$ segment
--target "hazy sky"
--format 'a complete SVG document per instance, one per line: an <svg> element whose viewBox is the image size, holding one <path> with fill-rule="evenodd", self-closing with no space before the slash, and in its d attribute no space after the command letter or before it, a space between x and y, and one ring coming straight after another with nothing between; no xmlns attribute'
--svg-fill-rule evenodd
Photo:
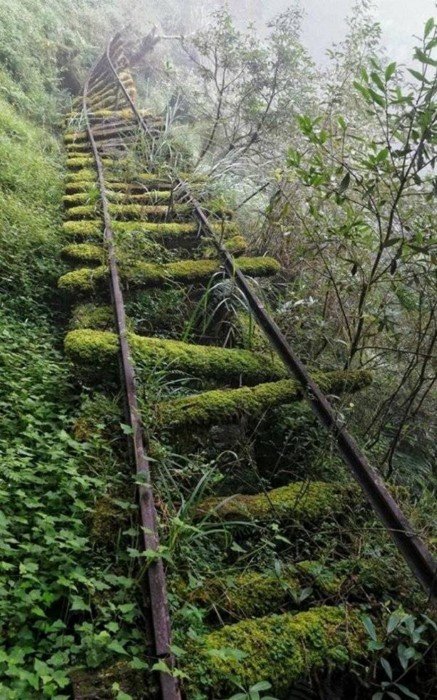
<svg viewBox="0 0 437 700"><path fill-rule="evenodd" d="M400 62L410 61L411 49L414 44L413 35L421 34L425 21L431 16L436 14L435 0L374 0L376 19L381 22L383 33L383 41L388 57ZM333 42L340 42L344 29L344 19L351 11L355 0L300 0L305 12L303 40L313 57L319 62L323 62L326 48ZM245 23L249 20L263 24L272 16L283 10L290 4L290 0L223 0L223 4L229 2L237 17Z"/></svg>
<svg viewBox="0 0 437 700"><path fill-rule="evenodd" d="M411 35L421 35L425 21L431 16L435 14L435 0L376 0L375 5L377 19L381 22L383 33L383 43L387 51L388 57L401 61L409 60L414 40ZM306 13L304 28L304 41L314 57L319 61L323 60L324 51L331 42L341 40L344 24L344 18L350 11L354 0L305 0L304 5Z"/></svg>

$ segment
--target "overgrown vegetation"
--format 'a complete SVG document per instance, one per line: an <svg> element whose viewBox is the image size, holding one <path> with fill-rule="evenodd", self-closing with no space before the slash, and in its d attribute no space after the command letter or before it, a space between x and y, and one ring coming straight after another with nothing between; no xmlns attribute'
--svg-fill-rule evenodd
<svg viewBox="0 0 437 700"><path fill-rule="evenodd" d="M275 255L282 265L282 277L256 281L258 291L346 422L353 427L422 535L430 540L434 507L432 478L435 297L433 288L435 233L431 199L435 191L436 24L429 20L409 74L380 55L378 30L365 3L358 3L344 43L333 51L328 74L320 78L300 40L301 9L296 5L273 21L264 40L253 30L237 30L227 9L216 12L200 30L192 32L197 1L175 10L171 2L153 11L175 43L162 42L156 57L137 66L141 95L165 109L166 127L153 143L140 139L121 164L109 164L114 229L129 291L128 324L140 382L140 399L161 515L161 555L168 570L177 672L190 700L216 697L243 700L301 697L427 698L434 684L435 626L423 595L340 464L333 444L299 400L302 394L273 358L232 281L225 279L208 247L181 252L181 243L198 231L184 209L174 209L180 220L143 222L145 209L158 218L174 193L160 189L174 171L198 169L213 179L192 178L196 192L217 219L216 230L226 243L251 241L254 254ZM123 422L117 376L98 366L115 366L117 341L105 286L106 267L85 268L102 262L102 231L92 159L73 151L67 185L64 153L56 136L62 108L69 109L77 84L100 48L94 40L133 16L139 36L145 33L138 18L152 16L147 3L104 2L53 0L45 5L5 1L0 11L0 284L1 408L0 443L0 697L70 699L76 692L120 700L153 696L142 587L148 566L157 553L141 550L131 466L126 458L126 438L132 429ZM276 259L239 258L250 274L279 272ZM149 185L148 201L123 201L132 180ZM60 347L68 330L66 346L74 359L93 366L88 374L73 368ZM62 288L85 295L71 312ZM65 260L84 268L71 273Z"/></svg>

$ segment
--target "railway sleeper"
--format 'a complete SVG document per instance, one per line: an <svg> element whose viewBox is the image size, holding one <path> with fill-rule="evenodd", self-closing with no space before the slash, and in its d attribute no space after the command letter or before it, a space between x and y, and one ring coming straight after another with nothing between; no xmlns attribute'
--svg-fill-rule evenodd
<svg viewBox="0 0 437 700"><path fill-rule="evenodd" d="M118 204L110 204L109 208L111 215L123 220L139 220L143 219L160 220L167 220L173 216L184 217L191 217L192 213L187 205L152 205L128 204L124 205ZM94 218L96 210L94 205L83 205L71 207L68 212L69 219L81 219Z"/></svg>
<svg viewBox="0 0 437 700"><path fill-rule="evenodd" d="M167 201L171 199L171 189L165 189L145 191L143 190L137 193L110 191L107 192L108 199L115 203L136 203L143 204ZM71 208L77 206L87 205L89 202L89 192L78 192L76 193L63 196L63 203L66 208Z"/></svg>
<svg viewBox="0 0 437 700"><path fill-rule="evenodd" d="M280 611L295 610L314 604L314 600L323 601L339 600L348 583L348 576L338 574L333 567L316 560L304 560L295 564L283 563L275 570L260 571L248 569L242 572L229 571L228 575L206 579L198 587L190 589L183 580L176 580L174 585L175 591L190 603L200 606L209 611L211 618L220 620L223 618L235 620L264 615ZM302 599L300 595L303 588L311 587L313 597ZM358 590L360 585L357 576L352 583ZM349 570L353 571L353 563L349 563Z"/></svg>
<svg viewBox="0 0 437 700"><path fill-rule="evenodd" d="M195 377L237 385L243 383L249 385L285 378L286 371L280 360L276 358L241 349L229 349L213 346L205 346L173 340L151 337L146 337L131 333L128 338L134 359L143 366L153 367L160 366L167 369L169 373L182 373ZM65 339L65 351L75 363L86 366L107 366L116 362L118 351L118 339L115 333L106 332L89 329L69 331Z"/></svg>
<svg viewBox="0 0 437 700"><path fill-rule="evenodd" d="M303 399L304 393L301 386L296 380L289 378L275 382L261 383L252 387L242 387L235 389L216 389L193 395L161 402L157 407L157 425L160 430L180 430L188 427L213 425L239 421L244 417L259 421L271 408ZM330 372L315 372L312 376L324 392L335 395L345 392L355 392L369 385L373 379L371 373L365 370L337 370Z"/></svg>
<svg viewBox="0 0 437 700"><path fill-rule="evenodd" d="M198 260L185 260L164 264L159 264L140 262L123 267L121 260L120 270L121 278L124 283L134 288L161 286L171 282L182 284L207 283L213 274L222 271L222 264L221 260L205 259ZM83 268L71 271L62 276L59 280L58 287L75 295L98 291L101 286L102 282L107 286L108 266L102 265L97 268ZM255 277L263 277L275 275L280 269L279 263L273 258L261 257L239 257L237 261L237 267L246 274ZM66 247L63 252L70 258L79 255L88 260L99 261L102 257L96 258L97 247L85 244L85 247Z"/></svg>
<svg viewBox="0 0 437 700"><path fill-rule="evenodd" d="M211 696L207 692L213 687L215 698L227 698L235 689L235 683L244 688L251 687L262 679L271 683L273 693L282 700L288 700L294 683L317 673L342 669L367 653L364 628L359 611L347 606L320 606L296 614L292 613L274 614L247 620L225 626L206 635L202 640L188 643L186 653L181 660L182 669L188 674L187 697L193 697L202 692L206 698ZM227 649L238 649L238 654L222 653Z"/></svg>
<svg viewBox="0 0 437 700"><path fill-rule="evenodd" d="M196 518L199 522L205 518L221 521L234 522L236 527L241 529L253 522L264 523L288 523L294 527L318 522L327 518L331 518L340 515L357 497L357 490L354 485L319 481L296 482L257 494L235 494L226 497L216 496L209 497L199 503L196 513Z"/></svg>

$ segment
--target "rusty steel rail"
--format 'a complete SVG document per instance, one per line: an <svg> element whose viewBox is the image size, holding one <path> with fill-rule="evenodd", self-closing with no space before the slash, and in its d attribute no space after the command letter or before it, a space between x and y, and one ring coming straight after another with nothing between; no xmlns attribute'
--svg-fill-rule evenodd
<svg viewBox="0 0 437 700"><path fill-rule="evenodd" d="M157 517L151 480L150 467L144 446L143 428L138 406L135 377L127 335L125 307L116 257L102 161L97 147L89 117L88 100L89 81L93 76L92 70L85 83L82 104L86 127L93 154L98 177L104 224L104 243L107 251L109 266L109 282L119 344L120 370L125 393L127 419L132 429L131 444L138 483L138 493L143 549L157 552L159 547L159 538L157 524ZM147 574L153 635L154 651L157 658L166 662L167 667L173 670L174 660L171 651L171 634L165 574L162 559L157 557L148 567ZM181 700L178 681L170 674L160 670L159 675L162 700Z"/></svg>
<svg viewBox="0 0 437 700"><path fill-rule="evenodd" d="M256 294L245 275L239 270L233 257L224 247L212 229L207 216L199 203L190 192L187 184L179 180L179 188L185 198L191 202L202 231L212 240L223 261L224 268L228 276L234 280L244 295L251 311L273 347L289 371L299 382L303 388L304 394L317 418L334 436L338 452L361 487L367 499L388 532L413 573L431 599L437 598L437 564L424 544L388 490L377 471L371 466L351 435L338 418L335 411L322 391L311 377L306 368ZM139 124L146 134L150 135L150 131L122 82L111 59L109 41L105 54L107 62Z"/></svg>

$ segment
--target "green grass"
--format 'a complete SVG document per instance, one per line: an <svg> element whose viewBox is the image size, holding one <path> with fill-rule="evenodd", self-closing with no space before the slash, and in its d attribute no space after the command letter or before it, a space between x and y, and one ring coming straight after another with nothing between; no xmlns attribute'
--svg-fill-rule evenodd
<svg viewBox="0 0 437 700"><path fill-rule="evenodd" d="M55 280L60 268L58 252L60 246L59 227L61 219L60 205L62 193L62 158L56 141L48 133L17 114L15 110L3 100L0 100L0 192L0 289L3 294L11 294L23 312L27 312L37 301L46 299L52 292Z"/></svg>

